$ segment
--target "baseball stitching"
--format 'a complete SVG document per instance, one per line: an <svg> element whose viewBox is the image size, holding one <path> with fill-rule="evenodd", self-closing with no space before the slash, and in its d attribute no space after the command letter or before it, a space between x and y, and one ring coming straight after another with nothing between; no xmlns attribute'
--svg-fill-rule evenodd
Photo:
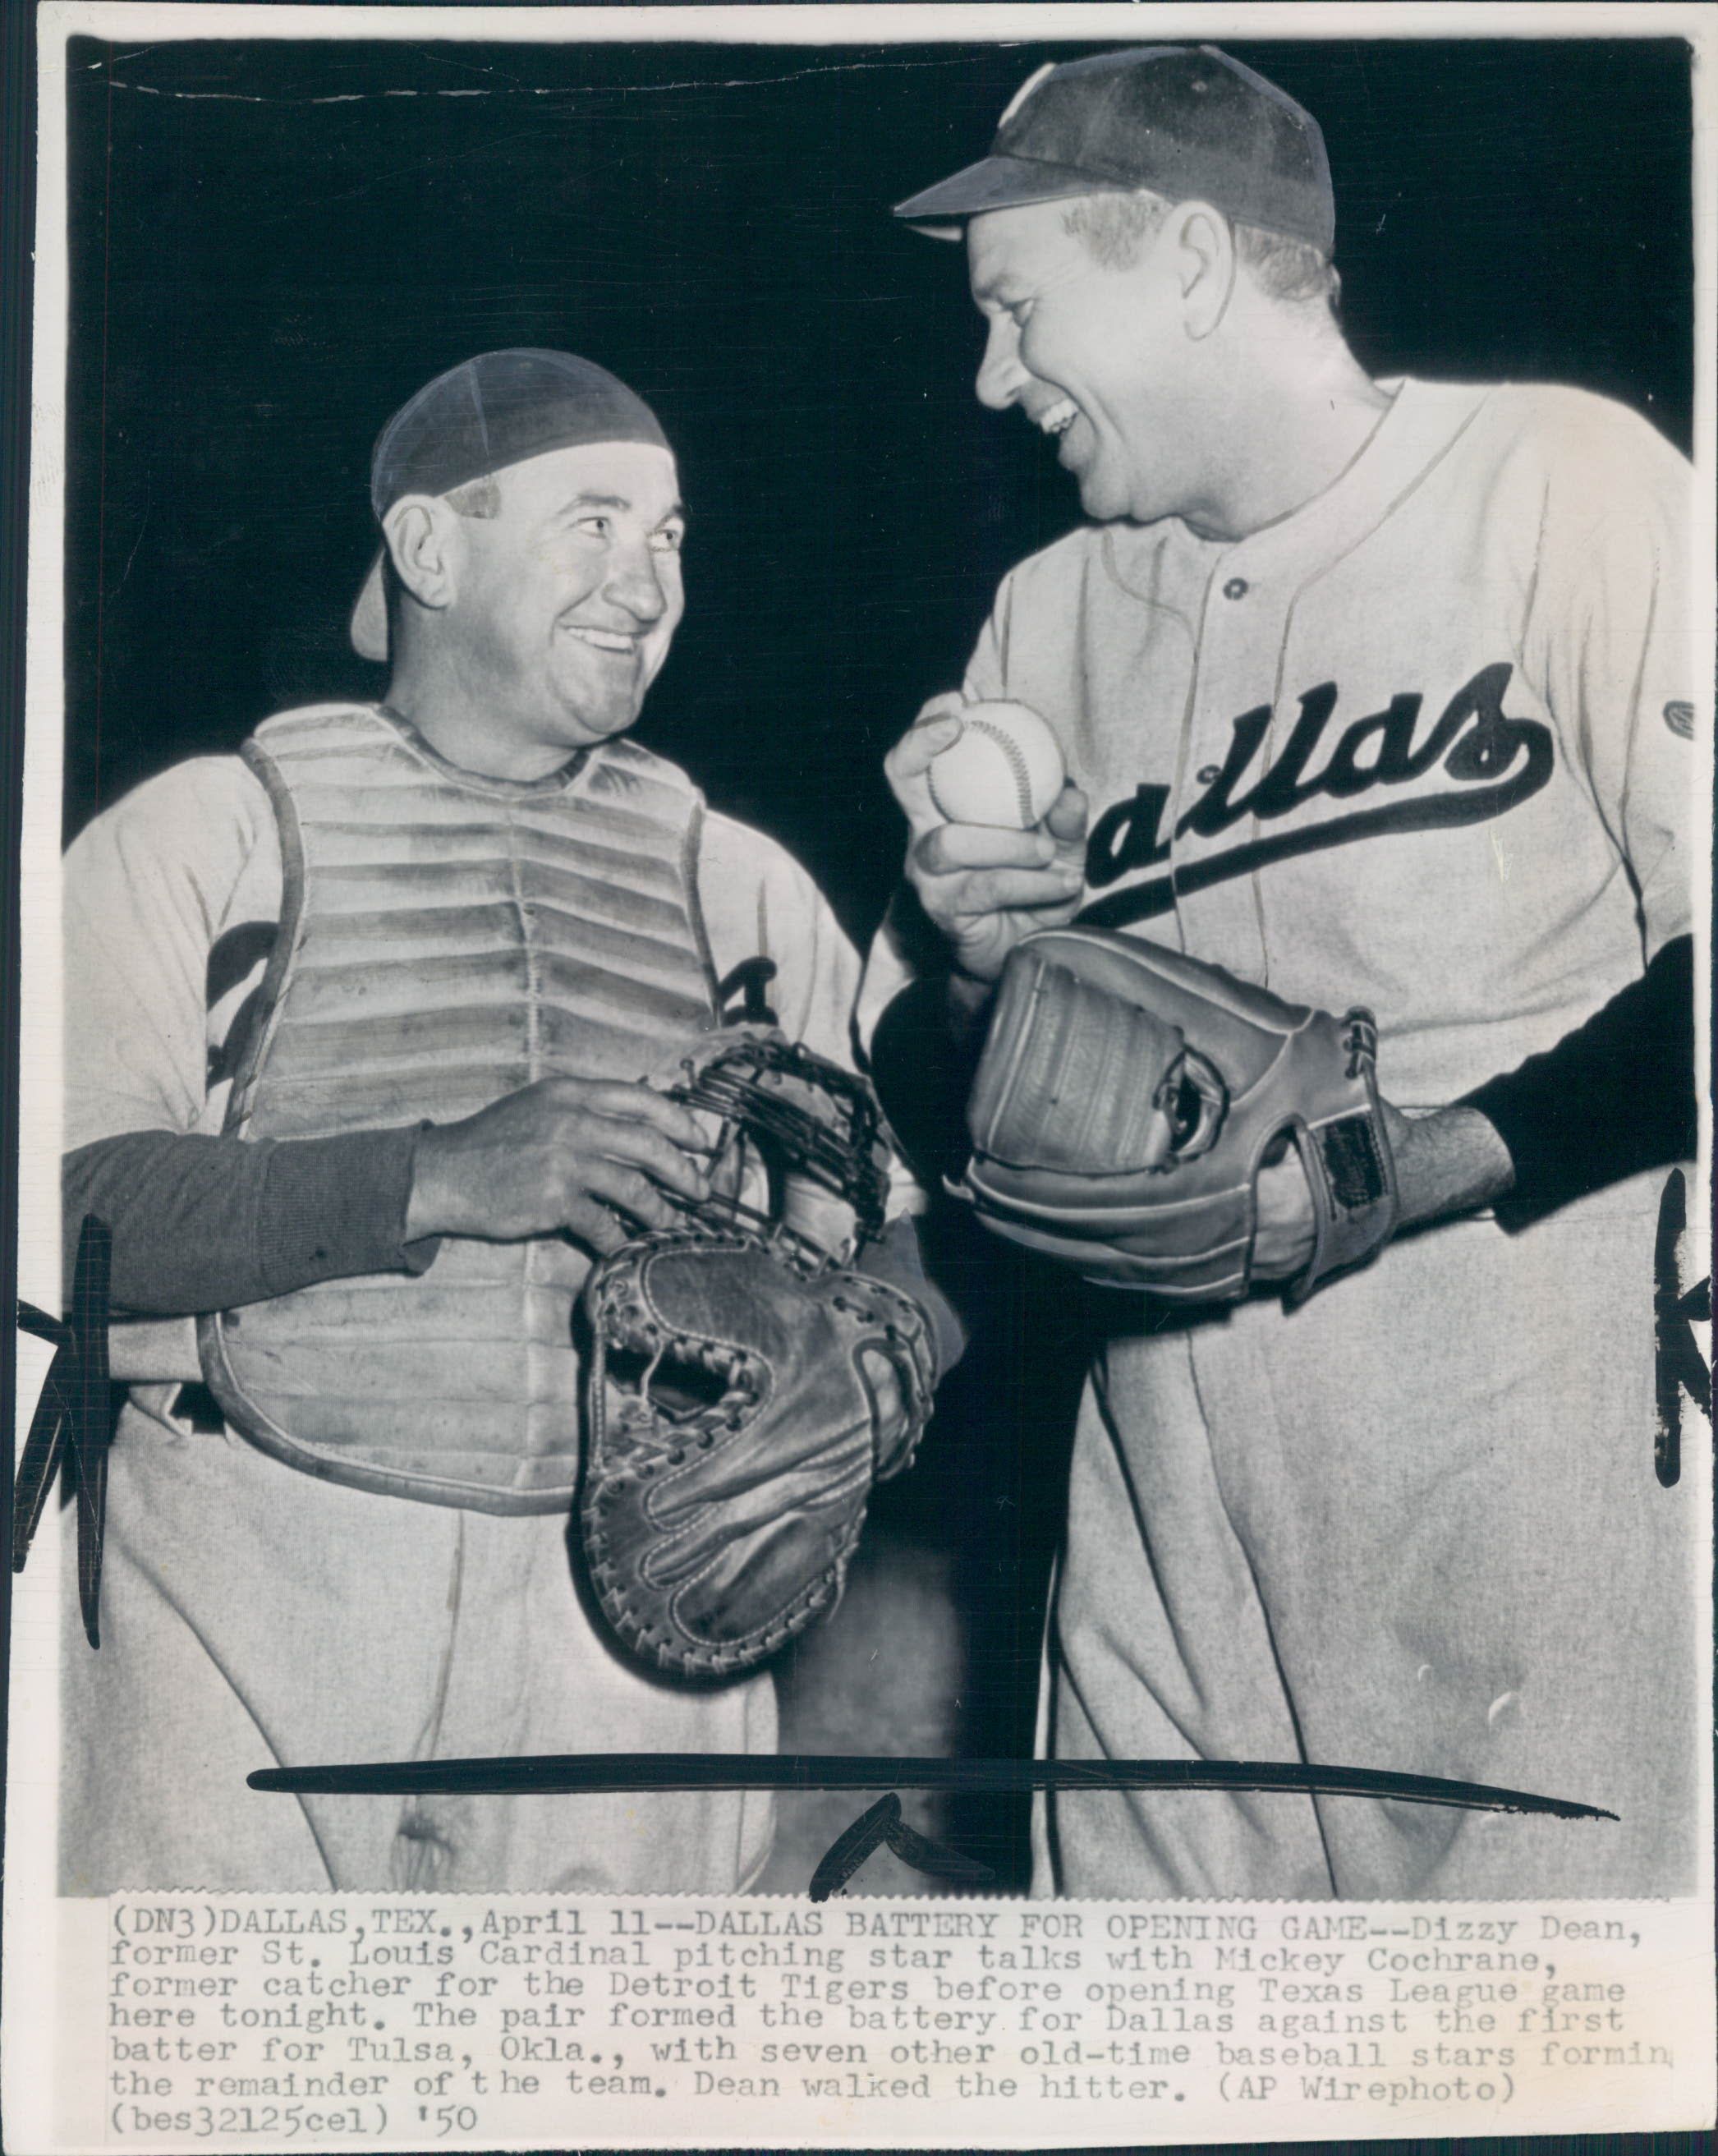
<svg viewBox="0 0 1718 2156"><path fill-rule="evenodd" d="M1029 828L1033 821L1029 774L1023 755L1014 740L993 721L962 716L962 728L975 731L987 737L1002 750L1015 783L1021 829ZM930 790L941 814L949 814L937 797L933 764L930 776Z"/></svg>

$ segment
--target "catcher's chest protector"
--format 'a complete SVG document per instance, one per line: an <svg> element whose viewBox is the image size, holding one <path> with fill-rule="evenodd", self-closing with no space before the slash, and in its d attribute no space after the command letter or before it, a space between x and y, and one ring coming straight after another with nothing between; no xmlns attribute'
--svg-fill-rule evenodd
<svg viewBox="0 0 1718 2156"><path fill-rule="evenodd" d="M302 1137L464 1117L536 1080L558 1074L633 1081L669 1068L717 1023L714 989L695 888L701 798L675 768L623 740L596 750L575 775L532 783L484 780L445 766L397 723L372 708L337 706L285 713L261 726L244 754L269 788L280 825L285 889L283 921L250 1055L233 1088L225 1129L251 1139ZM199 1322L204 1375L231 1423L261 1447L301 1469L363 1488L499 1513L564 1509L577 1483L580 1389L570 1319L589 1260L562 1238L505 1244L448 1237L428 1271L330 1281Z"/></svg>

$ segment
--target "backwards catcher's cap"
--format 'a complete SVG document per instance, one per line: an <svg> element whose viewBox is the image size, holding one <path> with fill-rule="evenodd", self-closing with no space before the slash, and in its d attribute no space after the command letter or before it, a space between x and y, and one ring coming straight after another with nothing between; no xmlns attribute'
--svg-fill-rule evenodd
<svg viewBox="0 0 1718 2156"><path fill-rule="evenodd" d="M987 211L1100 192L1148 189L1176 202L1199 198L1237 220L1307 243L1328 257L1334 244L1335 212L1326 152L1319 125L1295 101L1251 69L1213 47L1140 47L1045 68L1028 80L1005 110L987 157L895 206L894 214L944 238L959 238L957 220Z"/></svg>
<svg viewBox="0 0 1718 2156"><path fill-rule="evenodd" d="M377 521L406 494L442 495L476 480L558 449L609 441L640 441L668 449L667 439L652 411L632 390L601 367L570 353L522 347L481 354L438 377L414 395L386 424L374 447L370 495ZM382 577L383 553L377 556L350 620L351 642L362 656L380 661L388 657L388 632Z"/></svg>

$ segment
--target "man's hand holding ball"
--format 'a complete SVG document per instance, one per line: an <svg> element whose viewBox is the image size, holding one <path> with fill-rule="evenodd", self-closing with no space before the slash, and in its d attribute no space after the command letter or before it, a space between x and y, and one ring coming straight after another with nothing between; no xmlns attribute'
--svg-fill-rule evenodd
<svg viewBox="0 0 1718 2156"><path fill-rule="evenodd" d="M905 871L926 914L949 942L957 978L988 991L1013 945L1038 929L1064 924L1078 910L1083 890L1087 803L1065 778L1059 747L1046 721L1017 703L969 703L951 693L931 700L885 762L890 785L911 829Z"/></svg>
<svg viewBox="0 0 1718 2156"><path fill-rule="evenodd" d="M950 715L960 728L951 742L935 755L926 773L932 802L946 821L1027 829L1038 824L1057 799L1066 778L1058 738L1045 721L1023 703L998 701L964 705Z"/></svg>

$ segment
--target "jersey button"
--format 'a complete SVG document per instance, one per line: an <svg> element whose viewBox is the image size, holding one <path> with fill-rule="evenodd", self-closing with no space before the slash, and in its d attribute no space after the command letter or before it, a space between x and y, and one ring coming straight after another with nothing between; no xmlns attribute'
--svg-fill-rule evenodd
<svg viewBox="0 0 1718 2156"><path fill-rule="evenodd" d="M1244 578L1235 577L1227 581L1223 588L1223 596L1229 600L1238 600L1246 594L1249 588L1248 583Z"/></svg>

